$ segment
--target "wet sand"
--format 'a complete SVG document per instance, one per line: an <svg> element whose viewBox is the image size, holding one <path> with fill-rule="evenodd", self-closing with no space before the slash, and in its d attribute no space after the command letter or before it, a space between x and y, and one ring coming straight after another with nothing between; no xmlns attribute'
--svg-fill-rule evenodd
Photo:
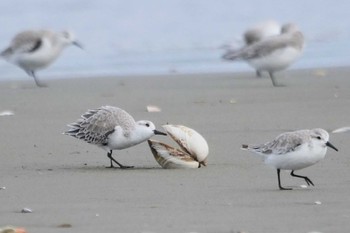
<svg viewBox="0 0 350 233"><path fill-rule="evenodd" d="M282 172L282 185L296 188L291 191L278 191L276 170L265 166L257 156L239 149L242 143L261 143L272 139L283 131L320 127L330 131L337 128L350 125L350 68L323 69L291 71L277 74L279 83L285 87L273 87L268 77L256 78L254 72L238 74L197 74L187 75L177 74L158 76L126 77L102 77L79 79L52 80L41 78L50 87L37 88L32 80L0 83L1 110L12 110L16 115L0 117L1 139L0 187L7 187L0 191L0 226L13 225L25 227L29 233L60 232L155 232L200 232L226 233L247 232L251 233L272 232L347 232L350 227L350 173L349 144L350 134L330 134L330 141L340 149L338 153L330 149L322 162L295 173L308 176L316 186L303 189L304 180L290 177L289 172ZM166 170L159 167L146 143L121 151L114 151L119 161L126 165L134 165L135 169L105 169L109 162L104 151L94 146L61 134L66 128L66 124L74 121L89 108L95 108L102 105L111 105L121 107L133 115L136 120L147 119L153 121L159 129L165 123L182 124L195 129L208 140L210 151L207 167L190 170ZM146 112L146 105L157 105L163 110L158 113ZM152 139L173 143L165 137L156 136ZM25 207L32 209L33 213L19 213Z"/></svg>

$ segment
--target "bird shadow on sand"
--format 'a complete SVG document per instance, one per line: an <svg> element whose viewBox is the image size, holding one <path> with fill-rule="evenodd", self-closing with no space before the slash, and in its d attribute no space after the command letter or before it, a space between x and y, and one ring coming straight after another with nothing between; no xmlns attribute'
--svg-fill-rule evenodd
<svg viewBox="0 0 350 233"><path fill-rule="evenodd" d="M280 193L284 195L289 194L291 194L297 192L309 192L314 190L316 188L314 187L307 187L295 186L297 185L293 186L292 185L290 186L285 186L285 188L292 188L292 190L282 190L278 189L278 187L274 189L264 188L259 189L260 192L265 192L272 193L270 192L276 193ZM255 190L256 192L256 189Z"/></svg>
<svg viewBox="0 0 350 233"><path fill-rule="evenodd" d="M162 170L164 169L160 167L150 166L139 167L125 168L118 168L120 167L110 168L102 165L91 165L93 166L87 165L81 165L77 166L68 166L58 167L55 169L64 170L69 170L74 171L72 170L83 171L106 171L104 172L113 171L121 171L125 172L129 171L133 171L152 170Z"/></svg>

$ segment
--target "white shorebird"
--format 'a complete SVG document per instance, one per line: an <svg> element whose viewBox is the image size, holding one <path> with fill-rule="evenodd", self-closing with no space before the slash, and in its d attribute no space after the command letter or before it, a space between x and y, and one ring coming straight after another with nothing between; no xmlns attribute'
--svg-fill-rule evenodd
<svg viewBox="0 0 350 233"><path fill-rule="evenodd" d="M110 106L103 106L97 109L90 110L85 113L75 122L68 125L69 129L64 134L77 138L98 146L107 151L107 155L110 160L110 168L113 168L113 162L119 165L120 168L130 168L130 166L125 166L116 161L112 156L112 150L119 150L131 147L147 140L155 135L168 135L155 129L154 125L151 121L143 120L135 122L132 116L125 111L119 108Z"/></svg>
<svg viewBox="0 0 350 233"><path fill-rule="evenodd" d="M42 87L46 85L40 83L35 74L36 70L45 68L51 64L58 57L65 47L72 44L82 48L72 32L67 31L59 32L55 32L48 30L27 30L29 31L24 31L16 35L12 40L8 48L7 48L1 52L0 56L9 62L14 64L23 69L29 76L33 77L37 86Z"/></svg>
<svg viewBox="0 0 350 233"><path fill-rule="evenodd" d="M329 142L329 134L325 130L318 128L310 130L300 130L292 132L288 132L278 135L273 141L258 145L242 145L242 150L248 150L263 156L265 164L273 166L277 169L278 183L280 190L292 190L289 188L285 188L281 186L280 177L280 170L291 170L291 176L292 176L304 179L308 185L314 185L312 181L307 177L294 174L294 170L297 170L305 168L315 164L324 158L327 151L327 146L337 151L339 150Z"/></svg>
<svg viewBox="0 0 350 233"><path fill-rule="evenodd" d="M259 23L248 29L247 29L243 35L244 43L245 41L245 46L248 46L260 41L261 41L271 36L279 35L281 32L281 27L279 23L275 21L271 20L267 21L266 21ZM256 73L257 77L261 77L261 71L257 70L256 69Z"/></svg>
<svg viewBox="0 0 350 233"><path fill-rule="evenodd" d="M299 30L296 25L292 24L286 24L282 27L280 35L272 36L266 38L261 41L252 44L244 47L237 51L229 51L223 55L223 58L227 60L234 60L238 59L243 60L259 71L267 71L269 74L271 79L274 86L278 86L276 81L274 77L274 72L279 71L285 69L295 61L302 53L304 45L304 39L303 35Z"/></svg>

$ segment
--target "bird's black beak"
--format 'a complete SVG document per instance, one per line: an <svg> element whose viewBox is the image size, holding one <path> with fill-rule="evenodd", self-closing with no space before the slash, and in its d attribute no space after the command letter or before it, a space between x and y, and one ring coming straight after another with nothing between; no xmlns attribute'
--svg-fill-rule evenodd
<svg viewBox="0 0 350 233"><path fill-rule="evenodd" d="M82 49L84 49L81 43L77 41L73 41L72 44Z"/></svg>
<svg viewBox="0 0 350 233"><path fill-rule="evenodd" d="M327 142L326 145L327 146L335 150L336 151L338 151L338 149L333 145L329 142Z"/></svg>
<svg viewBox="0 0 350 233"><path fill-rule="evenodd" d="M167 134L163 132L156 130L153 131L155 135L165 135L166 137Z"/></svg>

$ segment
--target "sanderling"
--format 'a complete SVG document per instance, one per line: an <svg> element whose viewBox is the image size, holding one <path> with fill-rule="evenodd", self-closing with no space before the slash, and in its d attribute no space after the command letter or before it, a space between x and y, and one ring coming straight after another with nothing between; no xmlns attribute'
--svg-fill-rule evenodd
<svg viewBox="0 0 350 233"><path fill-rule="evenodd" d="M72 44L82 48L78 41L77 42L73 33L68 31L59 32L55 32L47 30L27 30L29 31L24 31L16 35L12 40L9 47L2 51L0 55L7 61L16 65L23 69L29 76L33 77L37 86L42 87L46 85L40 83L35 74L36 70L42 69L48 66L58 57L65 47Z"/></svg>
<svg viewBox="0 0 350 233"><path fill-rule="evenodd" d="M130 168L130 166L125 166L116 161L112 156L112 150L119 150L131 147L145 141L155 135L168 135L160 131L156 130L154 125L151 121L143 120L135 122L132 116L125 111L119 108L110 106L103 106L97 109L90 110L85 113L75 122L68 125L69 129L64 134L77 138L98 146L107 151L107 155L110 160L110 168L113 168L113 162L119 165L120 168Z"/></svg>
<svg viewBox="0 0 350 233"><path fill-rule="evenodd" d="M278 135L273 141L258 145L242 145L242 150L248 150L263 156L265 164L271 165L277 169L278 181L279 188L282 190L290 190L290 188L282 188L280 180L280 170L291 170L291 176L292 176L304 179L309 186L315 184L307 177L294 174L294 170L302 169L315 164L324 158L327 151L327 146L337 151L339 150L329 142L329 134L324 129L316 128L318 129L306 130L300 130L292 132L288 132Z"/></svg>
<svg viewBox="0 0 350 233"><path fill-rule="evenodd" d="M248 29L247 29L243 35L243 38L245 42L245 46L248 46L260 41L261 41L268 37L278 35L281 33L281 27L279 23L275 21L271 20L267 21L266 21L259 23ZM257 70L256 69L256 73L257 77L261 77L261 71Z"/></svg>
<svg viewBox="0 0 350 233"><path fill-rule="evenodd" d="M244 60L253 67L257 70L262 71L267 71L269 74L271 79L274 86L278 86L276 81L274 77L274 72L279 71L285 69L295 61L302 53L304 45L304 39L303 34L299 30L296 25L292 24L286 24L282 26L281 35L271 36L266 38L261 41L252 44L244 47L237 51L229 51L223 55L223 58L229 60L234 60L239 59Z"/></svg>

